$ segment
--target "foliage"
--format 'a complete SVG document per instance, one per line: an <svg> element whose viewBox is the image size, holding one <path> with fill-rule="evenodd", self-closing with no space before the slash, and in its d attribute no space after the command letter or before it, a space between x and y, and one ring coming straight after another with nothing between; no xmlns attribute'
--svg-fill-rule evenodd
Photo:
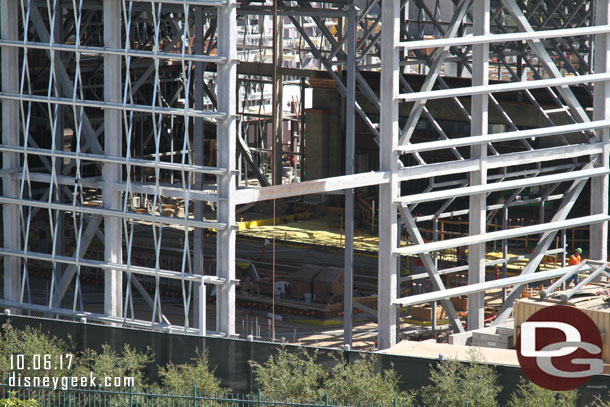
<svg viewBox="0 0 610 407"><path fill-rule="evenodd" d="M263 366L253 361L248 362L254 367L256 383L265 395L277 399L300 399L315 400L322 397L323 393L321 386L328 375L317 362L317 352L310 354L303 349L294 353L288 352L283 346L276 356L271 356Z"/></svg>
<svg viewBox="0 0 610 407"><path fill-rule="evenodd" d="M0 407L38 407L38 401L31 399L26 400L22 400L16 397L16 392L8 392L11 394L10 398L0 399Z"/></svg>
<svg viewBox="0 0 610 407"><path fill-rule="evenodd" d="M145 352L140 353L126 344L120 354L113 350L109 344L103 344L101 353L97 353L95 350L87 349L79 355L77 366L75 368L74 376L88 376L91 374L100 380L106 377L133 377L133 388L143 388L149 384L148 380L144 374L144 370L149 367L154 358L149 347Z"/></svg>
<svg viewBox="0 0 610 407"><path fill-rule="evenodd" d="M497 397L501 389L497 382L498 377L494 369L486 365L482 364L483 360L482 356L473 351L470 355L470 361L465 363L452 359L442 361L430 372L430 380L433 384L426 386L420 390L419 396L426 407L462 407L466 405L473 407L498 407Z"/></svg>
<svg viewBox="0 0 610 407"><path fill-rule="evenodd" d="M578 391L574 390L570 391L553 391L542 388L536 385L530 381L522 378L521 381L516 392L512 394L511 399L509 403L509 407L548 407L563 406L567 407L576 405L578 398Z"/></svg>
<svg viewBox="0 0 610 407"><path fill-rule="evenodd" d="M398 390L399 377L393 368L381 372L376 368L377 358L372 355L365 355L348 364L342 356L332 369L324 386L332 400L340 400L344 402L377 404L393 402L395 396L399 405L410 405L414 402L412 394Z"/></svg>
<svg viewBox="0 0 610 407"><path fill-rule="evenodd" d="M59 369L59 360L61 356L72 352L73 345L55 337L44 333L39 329L28 326L24 329L16 329L8 322L3 324L0 333L0 370L1 380L6 379L11 371L11 355L13 355L13 367L16 368L16 355L24 355L24 370L28 370L28 376L35 377L49 376L58 377L62 377L68 375L67 362ZM39 368L35 369L33 365L34 361L33 355L39 355ZM44 357L46 356L50 363L50 368L45 370Z"/></svg>
<svg viewBox="0 0 610 407"><path fill-rule="evenodd" d="M192 359L190 364L180 364L178 365L171 363L159 369L159 375L164 388L174 393L185 393L192 392L195 385L198 393L213 394L222 394L228 391L221 386L219 379L214 376L214 370L211 370L208 363L208 351L200 352L197 350L197 356Z"/></svg>

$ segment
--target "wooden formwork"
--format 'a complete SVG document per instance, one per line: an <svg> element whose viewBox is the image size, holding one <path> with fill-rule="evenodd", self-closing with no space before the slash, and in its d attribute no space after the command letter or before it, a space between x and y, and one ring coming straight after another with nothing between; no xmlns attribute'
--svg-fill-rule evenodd
<svg viewBox="0 0 610 407"><path fill-rule="evenodd" d="M602 334L603 347L602 354L602 358L605 364L610 364L610 306L601 295L595 294L599 291L599 287L591 289L591 296L585 297L578 297L566 302L561 302L557 300L549 299L523 298L516 301L514 308L514 327L515 331L514 338L515 344L521 324L527 320L534 313L543 308L556 305L560 305L573 306L589 316L594 322Z"/></svg>

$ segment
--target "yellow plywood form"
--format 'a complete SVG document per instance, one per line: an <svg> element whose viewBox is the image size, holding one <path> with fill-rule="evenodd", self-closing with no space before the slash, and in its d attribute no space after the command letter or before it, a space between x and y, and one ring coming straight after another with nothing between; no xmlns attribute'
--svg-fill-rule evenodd
<svg viewBox="0 0 610 407"><path fill-rule="evenodd" d="M310 216L305 220L300 220L305 215L296 215L298 220L294 220L294 215L280 217L276 219L276 225L273 227L273 219L268 219L257 221L243 222L248 224L240 227L239 236L246 236L272 240L275 236L276 242L280 241L295 244L313 245L343 248L345 244L344 236L342 232L341 221L341 216L325 216L312 219ZM354 238L354 249L358 251L369 252L377 252L378 248L378 237L357 231L356 230Z"/></svg>
<svg viewBox="0 0 610 407"><path fill-rule="evenodd" d="M271 240L275 237L276 243L297 245L301 244L307 246L314 245L332 248L344 248L345 242L342 227L342 218L337 215L331 215L319 217L309 213L277 217L273 227L273 219L265 219L248 221L239 223L239 236L244 236ZM368 252L375 255L378 250L378 237L369 233L356 229L354 239L354 250L361 252ZM508 264L507 275L518 275L528 262L527 256L509 252L508 258L522 258ZM540 271L560 267L561 261L559 256L546 256L540 266ZM441 255L442 260L457 261L455 250L445 250ZM487 261L501 260L502 256L502 251L488 252L486 256ZM498 265L501 272L503 265ZM402 242L403 246L408 243Z"/></svg>

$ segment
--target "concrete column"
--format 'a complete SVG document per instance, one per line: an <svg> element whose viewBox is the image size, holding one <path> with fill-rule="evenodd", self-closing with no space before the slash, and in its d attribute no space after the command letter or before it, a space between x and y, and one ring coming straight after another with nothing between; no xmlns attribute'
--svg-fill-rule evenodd
<svg viewBox="0 0 610 407"><path fill-rule="evenodd" d="M349 175L354 173L355 147L355 99L356 91L355 74L356 66L355 57L357 16L354 6L349 5L348 9L347 22L347 76L346 119L345 127L346 131L345 174ZM354 235L354 189L346 189L345 194L345 237L344 260L344 344L351 346L353 325L352 321L353 301L353 257Z"/></svg>
<svg viewBox="0 0 610 407"><path fill-rule="evenodd" d="M488 130L488 94L471 96L472 103L471 112L471 136L487 135ZM469 200L470 209L469 222L469 235L475 235L486 233L486 193L471 196ZM488 79L489 44L473 45L473 63L472 86L488 85ZM468 284L475 284L485 282L485 243L469 245L469 267ZM489 35L490 17L490 0L475 0L472 7L474 35ZM468 302L468 330L478 329L484 326L484 292L469 295ZM487 144L481 144L471 147L471 158L478 160L479 168L470 174L470 186L486 184L487 170Z"/></svg>
<svg viewBox="0 0 610 407"><path fill-rule="evenodd" d="M386 349L396 344L397 308L394 304L397 296L398 281L397 276L397 262L393 253L398 243L397 210L393 202L399 193L399 182L394 174L389 183L379 186L379 249L378 272L378 349ZM399 54L394 44L398 43L399 31L400 1L387 1L382 3L382 7L381 72L381 104L380 121L381 129L380 152L380 170L391 171L395 174L398 170L398 159L395 151L398 141L398 102L395 98L398 94Z"/></svg>
<svg viewBox="0 0 610 407"><path fill-rule="evenodd" d="M228 280L225 284L217 287L217 331L225 333L229 336L235 334L235 286L232 282L235 278L235 205L233 199L236 187L236 127L235 121L236 105L237 62L236 3L231 3L225 7L218 9L218 55L230 58L226 64L219 64L217 70L218 75L217 86L218 110L228 114L227 119L219 121L217 126L218 166L228 170L226 174L218 177L218 191L219 195L218 210L218 221L227 224L226 229L217 231L217 276Z"/></svg>
<svg viewBox="0 0 610 407"><path fill-rule="evenodd" d="M109 156L120 157L122 153L122 144L121 111L114 109L104 109L104 153ZM111 48L121 48L121 21L120 2L113 0L103 0L104 46ZM110 216L104 216L105 256L105 263L122 263L122 241L121 218ZM121 102L121 57L116 55L104 55L104 102ZM109 269L105 271L105 283L104 314L111 316L122 316L122 271ZM104 163L102 173L104 183L103 198L103 205L104 209L121 210L121 192L115 189L116 183L120 182L122 177L120 164Z"/></svg>
<svg viewBox="0 0 610 407"><path fill-rule="evenodd" d="M591 179L591 214L608 214L609 184L609 175L604 175ZM608 261L608 223L604 222L591 225L590 230L590 259ZM610 68L610 34L605 33L594 35L594 73L608 72ZM610 115L610 82L599 82L594 85L593 114L593 120L606 120ZM609 168L610 153L609 128L604 128L596 131L598 140L603 143L603 153L595 157L595 167ZM595 25L602 26L610 24L610 7L607 0L596 0L594 5Z"/></svg>
<svg viewBox="0 0 610 407"><path fill-rule="evenodd" d="M19 93L18 49L13 47L1 47L2 67L0 71L2 79L2 91L9 93ZM20 211L17 205L3 204L3 227L4 249L21 250ZM19 146L19 105L17 101L3 100L1 104L2 108L2 143L6 145ZM19 257L11 256L4 256L4 301L19 301L20 291L20 274L21 262ZM1 19L0 24L0 35L3 40L18 41L18 3L13 0L2 0L0 4ZM2 175L3 197L19 198L19 180L11 178L10 169L18 169L20 165L19 155L16 153L2 152L2 167L7 172ZM12 308L13 313L18 312Z"/></svg>

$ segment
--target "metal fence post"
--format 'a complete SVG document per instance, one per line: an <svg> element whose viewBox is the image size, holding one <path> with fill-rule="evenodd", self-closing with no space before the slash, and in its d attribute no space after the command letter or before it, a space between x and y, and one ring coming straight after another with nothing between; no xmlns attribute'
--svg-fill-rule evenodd
<svg viewBox="0 0 610 407"><path fill-rule="evenodd" d="M129 403L130 407L134 406L133 405L133 385L130 385L130 392Z"/></svg>
<svg viewBox="0 0 610 407"><path fill-rule="evenodd" d="M194 403L193 403L195 407L197 406L197 391L196 384L194 384L193 387L193 399Z"/></svg>
<svg viewBox="0 0 610 407"><path fill-rule="evenodd" d="M329 398L328 393L325 393L325 407L328 407L329 403Z"/></svg>
<svg viewBox="0 0 610 407"><path fill-rule="evenodd" d="M262 392L260 388L258 390L258 396L257 407L260 407L261 404Z"/></svg>

